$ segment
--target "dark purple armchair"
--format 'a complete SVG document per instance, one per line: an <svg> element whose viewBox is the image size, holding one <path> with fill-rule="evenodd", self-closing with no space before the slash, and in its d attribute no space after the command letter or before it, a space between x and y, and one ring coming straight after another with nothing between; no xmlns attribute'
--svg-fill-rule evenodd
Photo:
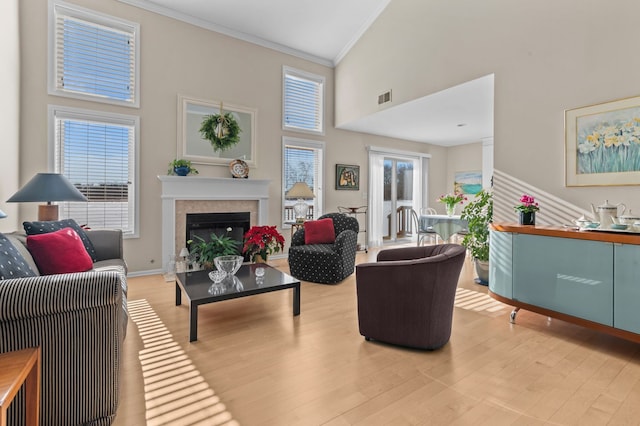
<svg viewBox="0 0 640 426"><path fill-rule="evenodd" d="M453 309L457 284L466 254L465 248L457 244L442 244L384 250L379 252L376 262L356 265L356 276L359 328L361 334L368 340L373 340L410 347L433 350L441 347L449 341L451 332Z"/></svg>

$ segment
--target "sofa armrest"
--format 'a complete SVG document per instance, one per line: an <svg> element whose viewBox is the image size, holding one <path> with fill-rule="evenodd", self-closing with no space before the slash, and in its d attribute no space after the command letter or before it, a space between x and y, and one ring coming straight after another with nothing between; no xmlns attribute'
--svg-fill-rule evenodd
<svg viewBox="0 0 640 426"><path fill-rule="evenodd" d="M123 246L123 235L121 230L84 230L87 236L95 248L97 261L112 259L124 259Z"/></svg>
<svg viewBox="0 0 640 426"><path fill-rule="evenodd" d="M42 349L41 392L41 422L48 424L110 424L117 410L119 397L123 334L122 329L124 320L122 281L126 279L122 273L115 271L52 275L4 280L0 282L0 353L38 346ZM21 405L25 399L19 396L9 410L9 424L23 424L24 409Z"/></svg>
<svg viewBox="0 0 640 426"><path fill-rule="evenodd" d="M80 273L60 274L3 280L0 284L0 324L5 322L22 320L88 310L113 305L120 307L122 303L124 274L116 271L108 271L96 272L90 271Z"/></svg>

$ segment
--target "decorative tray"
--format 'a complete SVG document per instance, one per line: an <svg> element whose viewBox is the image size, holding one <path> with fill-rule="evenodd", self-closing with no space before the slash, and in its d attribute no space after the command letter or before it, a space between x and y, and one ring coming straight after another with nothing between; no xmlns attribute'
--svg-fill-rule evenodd
<svg viewBox="0 0 640 426"><path fill-rule="evenodd" d="M579 228L581 232L582 231L589 231L608 232L619 233L636 234L640 234L640 229L638 229L632 226L631 226L626 229L601 228L600 227L594 228L583 227Z"/></svg>

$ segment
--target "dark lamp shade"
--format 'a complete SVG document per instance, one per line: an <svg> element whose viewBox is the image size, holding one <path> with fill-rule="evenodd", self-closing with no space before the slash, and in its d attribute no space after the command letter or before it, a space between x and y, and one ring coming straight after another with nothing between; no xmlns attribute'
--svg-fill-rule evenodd
<svg viewBox="0 0 640 426"><path fill-rule="evenodd" d="M11 197L6 202L46 202L46 205L39 205L38 210L38 221L53 221L58 220L58 205L52 205L51 202L56 201L72 201L87 202L88 200L66 177L60 174L52 173L38 173L24 186Z"/></svg>
<svg viewBox="0 0 640 426"><path fill-rule="evenodd" d="M87 202L88 200L64 175L53 173L38 173L24 186L11 197L6 202L41 202L64 201L80 201Z"/></svg>

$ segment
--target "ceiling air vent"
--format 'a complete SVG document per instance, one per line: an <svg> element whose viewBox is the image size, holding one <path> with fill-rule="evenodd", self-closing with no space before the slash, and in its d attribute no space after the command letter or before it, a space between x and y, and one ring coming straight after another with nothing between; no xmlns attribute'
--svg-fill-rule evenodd
<svg viewBox="0 0 640 426"><path fill-rule="evenodd" d="M378 96L378 105L389 102L391 101L391 90L388 91L383 93Z"/></svg>

